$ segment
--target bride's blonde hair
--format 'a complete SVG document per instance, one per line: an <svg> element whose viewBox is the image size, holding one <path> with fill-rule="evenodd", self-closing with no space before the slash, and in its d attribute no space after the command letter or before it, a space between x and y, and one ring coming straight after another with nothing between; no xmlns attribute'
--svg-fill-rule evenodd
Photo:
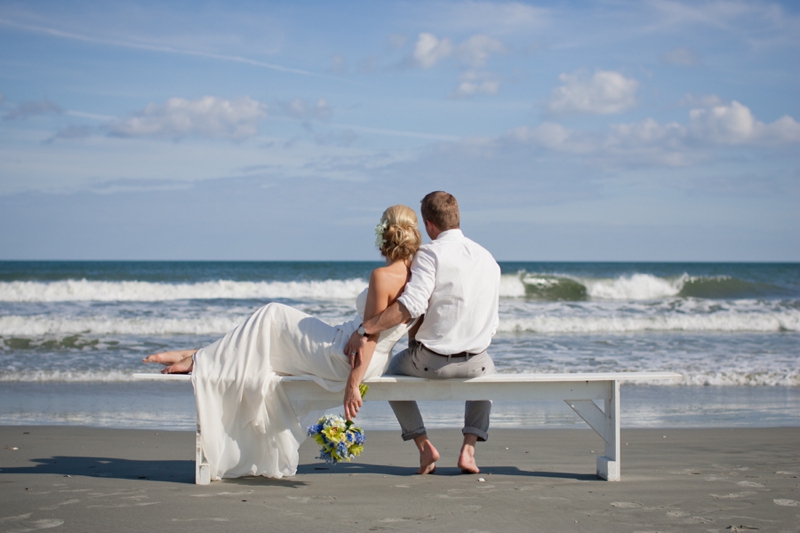
<svg viewBox="0 0 800 533"><path fill-rule="evenodd" d="M392 260L410 260L421 245L421 237L418 227L418 221L415 212L406 205L395 205L386 209L381 218L381 223L375 228L378 235L378 247L382 255Z"/></svg>

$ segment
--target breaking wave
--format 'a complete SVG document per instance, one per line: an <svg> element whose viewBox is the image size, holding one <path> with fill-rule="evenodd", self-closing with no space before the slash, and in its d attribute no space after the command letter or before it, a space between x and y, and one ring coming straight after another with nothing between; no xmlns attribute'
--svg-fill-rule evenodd
<svg viewBox="0 0 800 533"><path fill-rule="evenodd" d="M511 315L502 312L498 331L507 333L522 332L547 334L554 333L581 334L642 332L650 331L669 332L800 332L800 309L766 309L754 310L747 306L723 311L697 313L673 312L654 314L619 314L607 309L587 315L556 316L556 310L539 312L532 316L511 311ZM229 315L218 314L189 318L141 317L110 317L98 316L82 318L54 315L42 315L28 316L12 315L0 317L0 346L25 348L25 339L40 339L53 336L64 337L51 347L82 348L81 340L75 340L74 335L108 336L113 335L137 336L166 335L222 335L244 321L250 313Z"/></svg>
<svg viewBox="0 0 800 533"><path fill-rule="evenodd" d="M683 374L683 379L676 381L653 381L648 384L668 386L681 385L686 386L800 386L800 372L785 370L765 371L730 369L721 371L697 370L693 371L681 368L673 368L669 370ZM132 369L127 371L113 370L86 370L82 371L72 370L29 370L0 372L0 382L73 382L77 383L118 382L133 381L133 373L145 371L141 369ZM541 371L534 368L518 368L510 373ZM572 372L593 371L591 367L584 368L571 368Z"/></svg>
<svg viewBox="0 0 800 533"><path fill-rule="evenodd" d="M520 294L529 298L556 301L577 301L591 299L618 300L656 300L673 297L690 298L711 298L715 299L764 297L785 295L786 291L777 286L747 281L726 276L695 277L684 274L678 277L666 278L640 273L614 278L590 278L521 272L516 276L521 286ZM517 296L506 289L504 296ZM512 286L511 280L506 280L505 285Z"/></svg>
<svg viewBox="0 0 800 533"><path fill-rule="evenodd" d="M160 283L137 281L114 282L81 280L66 280L50 282L36 282L26 281L0 282L0 301L11 302L116 301L154 301L200 299L320 299L324 300L353 299L367 286L367 280L356 278L345 280L303 281L283 282L256 282L223 280L192 283Z"/></svg>
<svg viewBox="0 0 800 533"><path fill-rule="evenodd" d="M362 277L343 280L291 281L265 281L261 282L221 280L191 283L173 283L134 281L61 280L48 282L32 281L0 282L0 302L151 301L206 299L294 299L329 300L354 299L368 284ZM692 298L747 298L786 295L780 287L723 276L709 277L682 276L666 278L640 273L614 278L596 278L520 272L515 274L506 274L501 277L500 294L502 298L525 298L551 301L612 300L655 300L673 297Z"/></svg>
<svg viewBox="0 0 800 533"><path fill-rule="evenodd" d="M0 382L110 382L133 381L132 371L120 371L114 370L92 371L42 370L25 370L27 371L7 372L0 373Z"/></svg>

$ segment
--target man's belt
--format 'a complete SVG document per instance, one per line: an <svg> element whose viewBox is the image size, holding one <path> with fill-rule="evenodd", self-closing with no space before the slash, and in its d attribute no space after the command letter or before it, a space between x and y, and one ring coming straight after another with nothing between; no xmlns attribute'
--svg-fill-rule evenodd
<svg viewBox="0 0 800 533"><path fill-rule="evenodd" d="M422 346L429 352L438 356L449 358L455 358L460 357L469 358L480 354L481 353L485 352L485 350L476 353L472 353L464 351L462 352L451 354L442 354L432 350L423 344Z"/></svg>

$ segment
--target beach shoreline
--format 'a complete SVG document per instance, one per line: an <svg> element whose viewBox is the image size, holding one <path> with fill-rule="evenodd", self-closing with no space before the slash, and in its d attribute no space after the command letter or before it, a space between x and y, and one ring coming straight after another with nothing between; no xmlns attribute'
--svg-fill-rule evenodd
<svg viewBox="0 0 800 533"><path fill-rule="evenodd" d="M194 486L194 432L96 428L71 426L0 426L3 459L0 463L0 532L20 532L53 527L60 531L113 530L191 531L222 528L228 531L318 531L322 529L358 531L728 531L745 528L774 531L796 531L800 520L800 427L692 429L622 429L622 482L605 482L594 476L595 456L602 452L602 440L589 429L492 430L490 440L478 448L481 475L461 475L455 465L461 435L457 429L434 429L429 432L443 455L435 476L412 476L416 459L414 446L402 442L397 431L368 431L366 451L356 462L329 467L317 459L315 444L308 440L301 445L298 475L285 479L245 478L215 482L208 486Z"/></svg>
<svg viewBox="0 0 800 533"><path fill-rule="evenodd" d="M0 425L73 426L193 431L197 420L194 395L190 382L144 382L122 381L113 382L4 382L0 389ZM800 387L770 386L719 386L645 385L621 383L621 428L784 427L800 426ZM585 423L562 401L513 402L496 401L492 411L492 428L536 429L542 427L585 428ZM428 428L460 427L463 417L463 402L419 402ZM398 427L396 419L387 403L371 401L367 398L358 420L366 430L394 430ZM167 420L161 415L163 405L170 405L170 416ZM340 406L332 411L341 415Z"/></svg>

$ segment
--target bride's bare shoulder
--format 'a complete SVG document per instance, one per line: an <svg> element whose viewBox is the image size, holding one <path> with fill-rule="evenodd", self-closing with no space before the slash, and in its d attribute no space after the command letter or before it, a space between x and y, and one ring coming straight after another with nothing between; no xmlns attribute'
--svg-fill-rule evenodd
<svg viewBox="0 0 800 533"><path fill-rule="evenodd" d="M389 291L399 291L404 286L408 276L408 268L404 265L395 263L391 265L380 267L372 271L370 278L370 285L378 289L383 289Z"/></svg>

